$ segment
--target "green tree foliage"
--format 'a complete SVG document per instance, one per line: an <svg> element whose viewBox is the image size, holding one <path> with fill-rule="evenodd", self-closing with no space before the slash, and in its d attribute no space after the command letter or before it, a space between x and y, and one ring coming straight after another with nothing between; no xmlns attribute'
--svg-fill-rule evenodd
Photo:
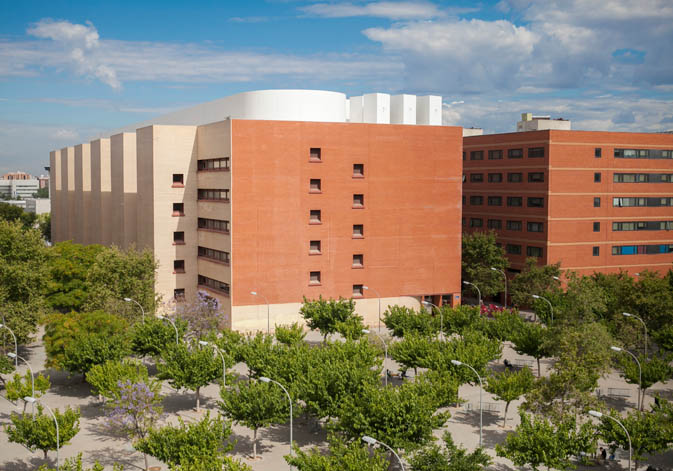
<svg viewBox="0 0 673 471"><path fill-rule="evenodd" d="M654 336L656 342L660 348L668 352L673 353L673 324L662 328L657 331L655 331Z"/></svg>
<svg viewBox="0 0 673 471"><path fill-rule="evenodd" d="M644 320L650 330L655 331L661 328L673 325L673 288L666 277L662 278L659 273L645 270L641 272L636 283L636 289L634 293L633 306L631 311L626 311L636 314ZM634 318L630 322L638 322Z"/></svg>
<svg viewBox="0 0 673 471"><path fill-rule="evenodd" d="M196 341L191 344L181 343L177 345L171 343L163 350L157 365L159 379L167 380L175 388L185 388L196 392L196 411L200 410L200 389L215 380L222 377L222 364L219 358L215 358L212 348L206 347L201 347Z"/></svg>
<svg viewBox="0 0 673 471"><path fill-rule="evenodd" d="M12 413L10 417L12 424L4 427L10 442L19 443L33 450L42 450L46 460L48 451L57 449L56 430L56 425L52 416L44 411L43 406L38 404L36 414L20 414ZM53 410L59 429L59 444L61 448L65 445L79 432L80 414L79 410L67 407L62 414L57 408Z"/></svg>
<svg viewBox="0 0 673 471"><path fill-rule="evenodd" d="M304 331L303 327L300 323L296 322L288 325L276 325L274 334L277 341L286 345L293 345L304 341L306 334Z"/></svg>
<svg viewBox="0 0 673 471"><path fill-rule="evenodd" d="M488 392L494 395L496 399L506 403L503 420L503 427L505 427L507 418L507 414L510 403L532 390L535 380L533 374L529 368L524 368L516 372L507 370L502 373L496 373L490 376L484 389Z"/></svg>
<svg viewBox="0 0 673 471"><path fill-rule="evenodd" d="M383 317L383 321L394 337L403 337L409 334L418 334L422 336L428 337L436 335L439 331L439 318L433 313L423 310L419 312L407 307L394 305L389 307L384 313Z"/></svg>
<svg viewBox="0 0 673 471"><path fill-rule="evenodd" d="M181 465L173 465L169 467L170 471L252 471L252 468L245 464L228 456L220 456L216 457L206 457L198 458L196 461Z"/></svg>
<svg viewBox="0 0 673 471"><path fill-rule="evenodd" d="M413 369L416 376L418 372L418 368L426 366L433 350L435 346L434 340L428 338L410 330L402 339L391 344L388 350L389 357L399 363L401 371L405 373L409 369Z"/></svg>
<svg viewBox="0 0 673 471"><path fill-rule="evenodd" d="M82 453L79 453L76 457L68 458L62 463L60 465L59 469L49 468L45 463L38 468L38 471L104 471L104 467L97 460L91 468L85 468L85 467L82 461ZM116 463L113 466L112 471L123 471L124 469L123 465Z"/></svg>
<svg viewBox="0 0 673 471"><path fill-rule="evenodd" d="M566 323L580 324L584 322L589 322L605 318L607 314L608 296L595 282L590 276L580 276L576 272L566 271L565 273L567 284L566 291L562 298L559 302L553 302L554 306L559 306L558 313L555 308L555 321L560 321Z"/></svg>
<svg viewBox="0 0 673 471"><path fill-rule="evenodd" d="M653 385L660 382L665 382L673 377L673 367L670 366L671 356L661 357L654 356L649 358L642 355L638 356L642 371L642 392L640 408L643 408L645 391ZM621 376L630 384L639 384L639 371L638 366L631 356L627 354L620 354L617 358Z"/></svg>
<svg viewBox="0 0 673 471"><path fill-rule="evenodd" d="M219 405L225 416L229 417L236 423L253 430L253 460L257 455L257 430L268 425L285 423L289 418L289 406L287 398L281 388L274 384L256 381L238 382L235 388L229 389L221 389L220 393L222 400Z"/></svg>
<svg viewBox="0 0 673 471"><path fill-rule="evenodd" d="M117 360L109 360L101 364L94 365L86 374L86 380L92 387L93 393L108 399L120 398L120 385L128 381L134 383L143 382L151 385L147 368L143 364L135 360L125 359L121 361Z"/></svg>
<svg viewBox="0 0 673 471"><path fill-rule="evenodd" d="M146 437L134 442L133 446L138 451L156 458L160 461L171 466L181 466L190 465L204 459L211 459L219 457L233 448L233 443L225 443L231 435L231 425L220 417L210 418L209 411L203 418L195 422L186 425L181 417L177 426L169 425L156 429L150 429Z"/></svg>
<svg viewBox="0 0 673 471"><path fill-rule="evenodd" d="M514 432L507 435L505 443L496 445L497 455L508 458L517 466L529 466L536 471L542 466L563 470L575 468L569 458L582 452L589 453L594 451L596 441L594 427L589 423L584 423L578 427L575 418L568 415L556 424L541 416L531 416L521 412L521 422Z"/></svg>
<svg viewBox="0 0 673 471"><path fill-rule="evenodd" d="M456 333L461 335L468 330L481 330L482 324L487 320L481 315L479 306L474 306L462 305L454 308L446 307L442 306L444 332L450 335Z"/></svg>
<svg viewBox="0 0 673 471"><path fill-rule="evenodd" d="M300 313L305 320L308 327L313 330L318 330L323 336L325 342L328 336L337 332L348 338L359 338L362 334L363 325L361 317L355 313L355 302L351 299L344 299L344 298L325 300L321 296L316 300L309 300L304 297L303 303L300 309Z"/></svg>
<svg viewBox="0 0 673 471"><path fill-rule="evenodd" d="M248 335L245 340L238 348L238 356L241 361L245 362L249 370L251 377L258 377L267 374L270 370L281 347L274 345L273 336L265 334L261 332L257 332L254 336Z"/></svg>
<svg viewBox="0 0 673 471"><path fill-rule="evenodd" d="M462 243L462 279L478 285L483 297L492 296L504 290L504 280L501 273L491 270L491 267L503 270L509 265L504 250L496 245L496 234L492 232L477 232L470 234L463 234Z"/></svg>
<svg viewBox="0 0 673 471"><path fill-rule="evenodd" d="M24 229L32 229L37 217L35 213L26 212L20 207L6 203L0 203L0 220L11 222L20 222Z"/></svg>
<svg viewBox="0 0 673 471"><path fill-rule="evenodd" d="M120 333L114 336L108 336L98 333L88 333L80 332L72 337L71 341L66 344L63 353L63 359L62 364L63 368L71 373L80 373L85 375L93 366L102 364L108 361L120 361L131 353L130 347L127 336Z"/></svg>
<svg viewBox="0 0 673 471"><path fill-rule="evenodd" d="M305 452L298 447L294 447L295 456L285 455L285 460L299 471L385 471L389 470L389 464L382 452L377 449L373 450L358 439L347 443L339 435L332 434L328 437L329 447L326 455L317 446Z"/></svg>
<svg viewBox="0 0 673 471"><path fill-rule="evenodd" d="M51 242L52 238L51 233L51 213L46 214L38 215L38 228L42 235L45 241Z"/></svg>
<svg viewBox="0 0 673 471"><path fill-rule="evenodd" d="M17 373L15 373L12 380L6 383L6 393L7 399L14 401L30 396L38 398L44 395L51 385L49 380L49 376L45 376L40 373L32 379L30 371L28 371L23 376ZM25 412L26 404L24 400L24 410Z"/></svg>
<svg viewBox="0 0 673 471"><path fill-rule="evenodd" d="M29 342L31 334L35 333L38 321L47 310L42 291L48 279L47 266L50 255L43 241L40 232L34 229L24 229L19 222L11 222L4 220L0 220L0 304L2 311L3 322L12 329L20 345ZM0 329L0 344L14 343L6 329Z"/></svg>
<svg viewBox="0 0 673 471"><path fill-rule="evenodd" d="M475 449L471 454L465 449L455 444L451 435L449 432L444 432L442 439L444 443L444 448L434 444L427 446L416 452L412 455L409 461L411 471L479 471L485 469L491 462L491 458L480 448Z"/></svg>
<svg viewBox="0 0 673 471"><path fill-rule="evenodd" d="M241 334L237 331L229 329L223 329L216 335L207 339L216 343L219 349L231 358L233 364L243 361L241 350L245 344L246 337Z"/></svg>
<svg viewBox="0 0 673 471"><path fill-rule="evenodd" d="M133 353L141 357L152 356L159 356L163 350L168 345L175 344L176 340L174 327L168 322L160 319L154 316L147 316L144 322L137 322L131 327L130 336L131 349ZM178 337L182 339L187 330L187 322L177 319L174 323L178 331Z"/></svg>
<svg viewBox="0 0 673 471"><path fill-rule="evenodd" d="M505 310L493 313L493 317L484 319L478 327L491 338L500 340L501 341L511 341L519 332L524 326L525 322L519 314L517 310Z"/></svg>
<svg viewBox="0 0 673 471"><path fill-rule="evenodd" d="M537 360L537 375L540 376L540 359L551 356L551 347L549 339L551 335L550 331L545 327L539 324L531 323L523 323L515 334L511 338L515 351L520 354L531 356Z"/></svg>
<svg viewBox="0 0 673 471"><path fill-rule="evenodd" d="M553 277L561 277L560 263L549 265L538 265L538 259L530 257L526 259L526 264L523 270L512 279L509 285L513 304L519 306L529 306L534 304L534 299L530 296L533 294L544 296L548 293L554 293L560 291L560 282ZM540 301L544 306L544 311L548 311L548 306L544 301Z"/></svg>

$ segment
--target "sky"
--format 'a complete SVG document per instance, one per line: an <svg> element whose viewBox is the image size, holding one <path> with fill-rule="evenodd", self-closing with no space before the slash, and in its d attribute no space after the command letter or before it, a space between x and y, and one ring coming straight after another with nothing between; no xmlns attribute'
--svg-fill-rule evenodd
<svg viewBox="0 0 673 471"><path fill-rule="evenodd" d="M40 175L49 161L49 151L88 141L92 136L187 106L250 90L299 88L341 91L350 96L374 92L442 95L444 124L483 127L486 133L513 131L523 111L571 120L573 129L651 132L673 130L673 0L643 0L351 1L347 2L275 0L259 1L128 1L102 2L94 0L0 1L0 174L17 169Z"/></svg>

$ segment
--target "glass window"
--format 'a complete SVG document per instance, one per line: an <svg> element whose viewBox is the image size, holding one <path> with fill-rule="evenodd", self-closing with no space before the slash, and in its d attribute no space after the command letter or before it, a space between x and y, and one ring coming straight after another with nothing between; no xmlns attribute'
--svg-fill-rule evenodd
<svg viewBox="0 0 673 471"><path fill-rule="evenodd" d="M362 224L354 224L353 227L353 238L363 238L364 236L364 229Z"/></svg>
<svg viewBox="0 0 673 471"><path fill-rule="evenodd" d="M470 196L470 205L482 205L483 203L483 196Z"/></svg>
<svg viewBox="0 0 673 471"><path fill-rule="evenodd" d="M601 205L601 198L599 197L594 197L593 202L593 206L596 207L600 207Z"/></svg>
<svg viewBox="0 0 673 471"><path fill-rule="evenodd" d="M358 268L359 268L363 267L364 263L364 258L363 254L354 254L353 257L352 266Z"/></svg>
<svg viewBox="0 0 673 471"><path fill-rule="evenodd" d="M364 176L364 164L353 164L353 177L356 178L363 178Z"/></svg>
<svg viewBox="0 0 673 471"><path fill-rule="evenodd" d="M498 183L502 182L502 173L489 173L488 176L488 182L491 183Z"/></svg>
<svg viewBox="0 0 673 471"><path fill-rule="evenodd" d="M321 284L321 272L319 271L311 271L309 277L309 284L312 285L317 285Z"/></svg>
<svg viewBox="0 0 673 471"><path fill-rule="evenodd" d="M500 196L489 196L488 199L488 205L491 206L501 206L502 204L502 197Z"/></svg>
<svg viewBox="0 0 673 471"><path fill-rule="evenodd" d="M598 246L593 246L592 251L592 255L595 256L599 256L600 254L600 247Z"/></svg>
<svg viewBox="0 0 673 471"><path fill-rule="evenodd" d="M513 183L523 182L523 174L521 173L508 173L508 182Z"/></svg>
<svg viewBox="0 0 673 471"><path fill-rule="evenodd" d="M531 246L527 246L527 256L532 257L542 257L543 253L543 249L540 247Z"/></svg>
<svg viewBox="0 0 673 471"><path fill-rule="evenodd" d="M309 160L318 162L321 161L321 148L310 148L309 156Z"/></svg>
<svg viewBox="0 0 673 471"><path fill-rule="evenodd" d="M364 208L364 195L362 194L354 194L353 197L353 207L356 208Z"/></svg>
<svg viewBox="0 0 673 471"><path fill-rule="evenodd" d="M480 218L471 218L470 221L470 227L479 228L483 226L483 220Z"/></svg>
<svg viewBox="0 0 673 471"><path fill-rule="evenodd" d="M310 179L310 186L309 191L312 193L320 193L321 191L321 179Z"/></svg>
<svg viewBox="0 0 673 471"><path fill-rule="evenodd" d="M543 158L545 155L545 148L543 147L536 147L534 148L529 148L528 151L528 157L531 158Z"/></svg>
<svg viewBox="0 0 673 471"><path fill-rule="evenodd" d="M530 232L543 232L544 223L540 222L527 222L527 231Z"/></svg>
<svg viewBox="0 0 673 471"><path fill-rule="evenodd" d="M509 196L511 197L507 197L507 206L514 207L521 207L523 203L523 198L521 197Z"/></svg>
<svg viewBox="0 0 673 471"><path fill-rule="evenodd" d="M224 158L208 159L198 160L197 165L197 171L229 171L229 157Z"/></svg>
<svg viewBox="0 0 673 471"><path fill-rule="evenodd" d="M488 153L488 159L491 160L498 160L503 158L503 155L502 150L489 150Z"/></svg>
<svg viewBox="0 0 673 471"><path fill-rule="evenodd" d="M470 182L483 182L483 174L481 173L474 173L470 174Z"/></svg>
<svg viewBox="0 0 673 471"><path fill-rule="evenodd" d="M595 148L595 150L594 154L595 158L601 158L602 156L602 149L600 148Z"/></svg>
<svg viewBox="0 0 673 471"><path fill-rule="evenodd" d="M527 200L527 206L530 207L540 208L544 207L544 198L538 197L528 197Z"/></svg>
<svg viewBox="0 0 673 471"><path fill-rule="evenodd" d="M488 219L487 223L487 227L490 229L501 229L502 227L502 221L498 219Z"/></svg>
<svg viewBox="0 0 673 471"><path fill-rule="evenodd" d="M512 231L521 231L522 229L522 221L507 220L506 223L506 229Z"/></svg>
<svg viewBox="0 0 673 471"><path fill-rule="evenodd" d="M528 182L534 182L532 183L540 182L544 182L544 172L529 172L528 175Z"/></svg>
<svg viewBox="0 0 673 471"><path fill-rule="evenodd" d="M601 182L601 174L600 172L596 172L595 174L594 172L594 182L599 183L597 182Z"/></svg>
<svg viewBox="0 0 673 471"><path fill-rule="evenodd" d="M470 160L483 160L483 151L471 151L470 154Z"/></svg>
<svg viewBox="0 0 673 471"><path fill-rule="evenodd" d="M315 224L321 223L321 210L310 210L310 217L309 222Z"/></svg>
<svg viewBox="0 0 673 471"><path fill-rule="evenodd" d="M505 250L507 254L518 255L522 254L522 246L517 244L506 244Z"/></svg>
<svg viewBox="0 0 673 471"><path fill-rule="evenodd" d="M508 158L513 159L519 158L523 158L523 149L509 149L508 152Z"/></svg>
<svg viewBox="0 0 673 471"><path fill-rule="evenodd" d="M312 240L310 241L309 252L311 254L320 254L321 252L321 241L319 240Z"/></svg>
<svg viewBox="0 0 673 471"><path fill-rule="evenodd" d="M593 222L593 232L600 232L600 222Z"/></svg>

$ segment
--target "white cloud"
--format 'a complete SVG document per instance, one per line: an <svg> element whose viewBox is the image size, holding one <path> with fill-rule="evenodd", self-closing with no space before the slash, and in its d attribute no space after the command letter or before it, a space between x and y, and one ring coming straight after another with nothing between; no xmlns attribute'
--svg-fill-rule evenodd
<svg viewBox="0 0 673 471"><path fill-rule="evenodd" d="M50 137L60 140L73 141L79 139L79 135L77 131L70 129L66 129L60 128L55 130L51 133Z"/></svg>
<svg viewBox="0 0 673 471"><path fill-rule="evenodd" d="M445 15L434 4L423 2L395 2L382 1L378 2L373 2L360 5L352 3L318 3L299 8L304 12L311 15L330 18L340 18L364 16L371 17L380 17L394 20L427 19L439 17Z"/></svg>

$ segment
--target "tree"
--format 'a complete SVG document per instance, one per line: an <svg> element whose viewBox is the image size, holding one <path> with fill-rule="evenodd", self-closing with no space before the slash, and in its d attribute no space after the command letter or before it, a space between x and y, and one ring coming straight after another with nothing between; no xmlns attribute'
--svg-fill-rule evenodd
<svg viewBox="0 0 673 471"><path fill-rule="evenodd" d="M400 340L391 344L388 351L391 358L401 365L401 371L405 374L408 369L413 368L416 376L419 368L428 365L428 359L434 346L433 340L429 338L420 335L414 332L409 332Z"/></svg>
<svg viewBox="0 0 673 471"><path fill-rule="evenodd" d="M304 331L303 326L296 322L289 325L276 325L274 334L277 341L286 345L293 345L304 341L306 334Z"/></svg>
<svg viewBox="0 0 673 471"><path fill-rule="evenodd" d="M273 336L265 334L261 332L257 332L254 336L248 335L245 340L238 348L238 358L248 366L250 376L255 378L270 373L273 364L278 354L279 347L273 343Z"/></svg>
<svg viewBox="0 0 673 471"><path fill-rule="evenodd" d="M152 387L147 368L138 361L127 359L121 361L117 360L109 360L101 364L94 365L86 374L85 379L92 387L93 392L101 397L112 399L120 397L120 385L128 381L132 383L137 383L142 382L149 385L154 392L158 391L159 387Z"/></svg>
<svg viewBox="0 0 673 471"><path fill-rule="evenodd" d="M225 416L229 417L236 423L253 430L253 460L257 455L257 432L259 428L266 427L273 424L285 423L289 416L289 405L283 390L274 384L256 381L238 382L237 387L230 389L221 389L220 393L222 400L219 405Z"/></svg>
<svg viewBox="0 0 673 471"><path fill-rule="evenodd" d="M525 322L519 314L517 310L504 310L494 312L492 318L484 319L479 326L479 329L483 331L490 338L502 341L511 341L524 326Z"/></svg>
<svg viewBox="0 0 673 471"><path fill-rule="evenodd" d="M439 318L434 315L434 312L429 312L423 309L419 313L408 307L395 305L390 307L384 312L383 321L387 328L392 331L393 337L403 337L409 334L418 334L425 337L435 336L439 331Z"/></svg>
<svg viewBox="0 0 673 471"><path fill-rule="evenodd" d="M104 467L96 460L92 468L85 468L82 462L82 453L78 453L77 457L68 458L60 465L59 469L50 468L45 464L40 466L37 471L104 471ZM112 471L123 471L124 467L116 462L113 466Z"/></svg>
<svg viewBox="0 0 673 471"><path fill-rule="evenodd" d="M389 464L381 451L371 449L359 440L355 440L347 443L338 435L330 434L328 438L329 446L327 455L320 449L315 447L308 451L303 451L298 447L294 447L295 456L285 455L285 459L290 466L296 467L298 471L385 471L389 470Z"/></svg>
<svg viewBox="0 0 673 471"><path fill-rule="evenodd" d="M638 407L642 410L644 404L645 392L651 386L659 382L664 382L673 377L673 367L670 366L671 356L663 357L647 357L643 355L639 355L638 357L642 371L641 397L641 401ZM640 377L638 366L631 356L627 354L623 354L618 357L618 362L620 370L620 374L628 383L638 385Z"/></svg>
<svg viewBox="0 0 673 471"><path fill-rule="evenodd" d="M552 265L539 265L536 258L531 257L526 259L526 264L523 270L512 279L509 285L513 304L519 306L528 306L533 304L534 300L531 296L532 294L541 295L547 297L545 293L552 293L560 291L560 281L556 280L555 277L561 277L560 262ZM545 310L549 308L542 300Z"/></svg>
<svg viewBox="0 0 673 471"><path fill-rule="evenodd" d="M144 322L137 322L132 326L130 334L130 346L133 353L141 357L151 356L155 357L160 355L164 348L169 345L175 344L175 330L171 324L154 316L147 316ZM178 331L179 338L183 337L187 329L187 322L177 319L174 323Z"/></svg>
<svg viewBox="0 0 673 471"><path fill-rule="evenodd" d="M0 220L4 220L10 222L20 222L24 229L31 229L36 221L37 217L34 213L30 213L26 212L20 207L6 203L0 203Z"/></svg>
<svg viewBox="0 0 673 471"><path fill-rule="evenodd" d="M196 410L200 411L200 389L215 380L222 377L222 364L219 358L215 358L211 348L200 347L196 341L190 345L183 343L176 345L171 343L164 349L157 364L159 379L167 380L175 388L184 388L195 391L196 397Z"/></svg>
<svg viewBox="0 0 673 471"><path fill-rule="evenodd" d="M10 442L19 443L32 450L38 449L43 451L45 461L47 457L47 452L57 448L56 431L56 425L52 416L44 413L44 407L38 403L36 414L20 414L12 413L10 417L12 424L4 427ZM68 408L62 413L57 409L53 410L59 429L59 448L66 444L79 432L80 410Z"/></svg>
<svg viewBox="0 0 673 471"><path fill-rule="evenodd" d="M553 303L559 306L555 321L567 323L580 324L605 318L607 313L608 296L592 278L587 276L581 276L572 271L566 271L565 274L567 282L566 291L558 303Z"/></svg>
<svg viewBox="0 0 673 471"><path fill-rule="evenodd" d="M45 241L50 242L52 241L51 230L51 213L46 214L38 215L38 228L42 235Z"/></svg>
<svg viewBox="0 0 673 471"><path fill-rule="evenodd" d="M487 322L480 312L480 306L472 306L462 305L454 308L442 306L443 319L444 325L444 330L446 334L456 333L461 335L468 330L479 330L484 322Z"/></svg>
<svg viewBox="0 0 673 471"><path fill-rule="evenodd" d="M543 417L530 416L521 411L521 422L514 432L507 435L505 443L496 445L496 455L508 458L517 466L529 465L536 471L541 466L565 470L575 468L569 458L583 452L588 453L594 451L596 441L594 429L590 423L584 423L578 428L574 417L568 415L556 424Z"/></svg>
<svg viewBox="0 0 673 471"><path fill-rule="evenodd" d="M49 189L47 186L40 188L32 195L35 198L49 198Z"/></svg>
<svg viewBox="0 0 673 471"><path fill-rule="evenodd" d="M518 332L513 335L512 340L514 348L517 353L531 356L537 360L537 376L540 377L540 358L551 356L549 340L550 332L547 328L539 324L529 323L521 326Z"/></svg>
<svg viewBox="0 0 673 471"><path fill-rule="evenodd" d="M524 368L516 372L506 370L502 373L496 373L490 376L484 389L495 396L497 400L506 401L503 422L503 427L505 427L507 418L507 413L510 403L528 392L533 388L534 380L534 376L529 368Z"/></svg>
<svg viewBox="0 0 673 471"><path fill-rule="evenodd" d="M205 291L199 290L196 297L193 301L181 301L175 303L175 318L186 323L188 332L196 338L202 338L207 334L224 328L226 323L226 316L218 300L210 295Z"/></svg>
<svg viewBox="0 0 673 471"><path fill-rule="evenodd" d="M352 338L357 338L361 336L363 327L362 318L355 313L355 302L351 299L344 299L344 298L325 300L320 296L318 300L309 301L305 296L299 312L305 320L308 327L313 330L319 330L322 335L326 343L327 336L337 332L345 334L344 336Z"/></svg>
<svg viewBox="0 0 673 471"><path fill-rule="evenodd" d="M468 453L466 449L456 445L450 433L445 431L442 438L444 445L444 449L435 444L429 445L414 453L411 457L409 461L411 471L479 471L485 469L491 462L491 458L480 448L475 449L472 453Z"/></svg>
<svg viewBox="0 0 673 471"><path fill-rule="evenodd" d="M475 232L471 234L463 234L462 243L462 279L478 286L484 297L492 296L502 291L504 287L504 280L502 274L491 269L491 267L503 270L509 266L509 262L505 255L504 248L496 246L496 236L494 231L488 232Z"/></svg>
<svg viewBox="0 0 673 471"><path fill-rule="evenodd" d="M80 373L84 375L94 366L102 364L108 361L120 361L131 353L130 347L128 341L127 336L120 333L114 336L110 336L99 333L81 332L72 336L72 340L67 343L63 351L62 367L71 373Z"/></svg>
<svg viewBox="0 0 673 471"><path fill-rule="evenodd" d="M51 384L49 380L49 376L46 377L40 373L33 379L30 372L26 372L23 376L17 373L14 374L13 380L6 383L6 391L7 399L14 401L28 397L40 398L50 388ZM24 400L24 413L26 408L26 404ZM34 385L34 392L33 389L33 383Z"/></svg>
<svg viewBox="0 0 673 471"><path fill-rule="evenodd" d="M659 347L665 351L673 353L673 324L669 325L660 329L654 333L654 337Z"/></svg>

